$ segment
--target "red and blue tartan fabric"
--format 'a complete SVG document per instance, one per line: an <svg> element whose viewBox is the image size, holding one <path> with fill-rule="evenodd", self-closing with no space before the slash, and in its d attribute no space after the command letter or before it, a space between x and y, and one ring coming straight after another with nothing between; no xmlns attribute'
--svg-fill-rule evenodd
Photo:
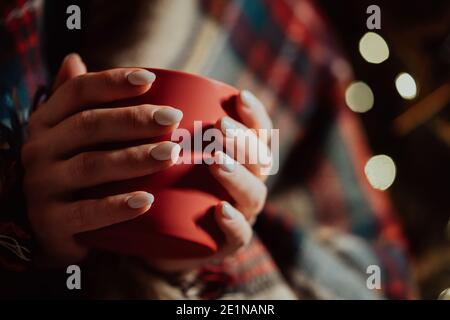
<svg viewBox="0 0 450 320"><path fill-rule="evenodd" d="M270 287L270 273L277 282L277 271L281 270L295 292L304 297L319 298L388 298L401 299L414 297L409 272L405 241L386 193L373 189L364 177L364 165L371 155L357 116L344 104L344 90L352 80L352 72L336 42L331 28L313 1L208 1L204 0L205 11L215 16L229 33L230 45L241 60L245 69L257 76L262 85L275 94L279 103L277 108L271 110L276 128L280 128L280 149L290 148L272 192L276 194L261 215L256 226L257 234L278 266L273 266L264 257L268 251L256 249L261 245L256 239L247 253L243 251L239 265L231 268L235 274L237 286L242 291L246 284L256 290L263 290L264 286ZM382 289L375 294L366 287L367 269L372 264L382 269ZM285 146L284 142L289 139L296 141L292 147ZM223 12L235 12L230 20ZM293 138L287 138L294 132L298 134Z"/></svg>
<svg viewBox="0 0 450 320"><path fill-rule="evenodd" d="M406 244L387 195L370 187L364 176L364 165L370 155L358 118L344 104L343 92L351 79L351 70L341 53L334 39L332 30L313 2L304 0L206 1L202 2L204 14L214 18L228 35L226 42L242 65L242 71L253 74L263 86L274 95L279 107L270 109L276 127L280 128L280 147L284 156L281 171L272 188L273 192L255 227L256 235L250 246L222 265L205 267L196 281L202 283L201 298L219 298L224 296L265 297L264 292L272 290L280 283L287 285L300 298L360 298L364 299L381 298L405 299L413 297L414 292L409 273ZM45 78L38 47L37 26L37 9L40 1L11 0L5 5L0 5L1 23L0 77L1 81L0 110L2 123L10 122L8 110L14 109L13 96L18 95L20 103L27 108L31 95ZM30 237L20 229L19 220L1 211L0 216L0 234L16 240L21 248L21 239ZM366 287L367 269L370 265L380 266L382 273L381 290L371 290ZM15 265L6 259L7 253L0 253L0 268L6 268Z"/></svg>
<svg viewBox="0 0 450 320"><path fill-rule="evenodd" d="M41 1L32 1L19 0L15 1L2 1L0 5L0 134L0 144L2 145L0 161L0 246L0 268L7 268L11 270L26 270L30 260L31 233L27 226L25 205L20 188L20 149L23 142L25 124L33 95L39 85L45 85L46 74L43 68L39 50L38 35L38 15Z"/></svg>

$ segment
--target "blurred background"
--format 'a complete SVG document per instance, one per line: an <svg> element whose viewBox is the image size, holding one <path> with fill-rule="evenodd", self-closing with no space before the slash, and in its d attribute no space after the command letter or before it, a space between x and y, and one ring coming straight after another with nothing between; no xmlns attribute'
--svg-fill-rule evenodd
<svg viewBox="0 0 450 320"><path fill-rule="evenodd" d="M364 83L347 89L347 104L355 111L359 112L372 148L375 154L387 154L394 160L396 167L396 179L389 191L410 243L414 276L418 282L421 298L436 299L440 292L450 286L450 168L450 2L446 0L416 1L376 1L358 0L336 1L319 0L320 4L340 37L345 52L354 69L356 80ZM378 5L381 10L381 30L368 30L365 23L370 14L365 14L369 5Z"/></svg>
<svg viewBox="0 0 450 320"><path fill-rule="evenodd" d="M356 84L347 88L347 105L359 115L374 154L387 154L394 160L396 170L394 183L383 181L392 200L409 242L414 277L419 286L419 297L426 299L436 299L443 290L450 287L450 168L450 0L389 1L385 0L351 0L341 1L317 0L342 44L342 49L353 68ZM365 12L370 5L377 5L381 10L381 30L369 30L366 25L369 15ZM60 61L63 55L58 49L51 50L50 61ZM77 44L76 36L66 36L67 44ZM53 15L55 19L65 19L65 14ZM65 51L76 51L71 47ZM52 69L57 70L58 63Z"/></svg>

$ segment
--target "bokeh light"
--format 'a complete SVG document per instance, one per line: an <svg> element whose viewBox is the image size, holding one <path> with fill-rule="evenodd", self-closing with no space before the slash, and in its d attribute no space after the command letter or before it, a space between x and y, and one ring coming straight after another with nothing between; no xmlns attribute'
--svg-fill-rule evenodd
<svg viewBox="0 0 450 320"><path fill-rule="evenodd" d="M365 166L365 173L368 180L372 187L379 190L385 190L389 188L395 180L396 174L396 167L394 162L389 156L385 155L376 155L369 159Z"/></svg>
<svg viewBox="0 0 450 320"><path fill-rule="evenodd" d="M397 90L401 97L405 99L410 100L415 98L417 94L417 87L416 83L414 79L410 74L406 73L401 73L396 77L395 81L395 85Z"/></svg>
<svg viewBox="0 0 450 320"><path fill-rule="evenodd" d="M446 234L448 239L450 240L450 220L449 220L446 227L447 227L446 230Z"/></svg>
<svg viewBox="0 0 450 320"><path fill-rule="evenodd" d="M372 32L368 32L360 39L359 46L359 51L363 58L369 63L378 64L388 59L389 55L389 49L387 44L385 40L381 36L376 33Z"/></svg>
<svg viewBox="0 0 450 320"><path fill-rule="evenodd" d="M443 290L439 296L438 299L441 300L450 300L450 288L446 288L448 289Z"/></svg>
<svg viewBox="0 0 450 320"><path fill-rule="evenodd" d="M354 82L350 84L348 88L346 89L345 98L347 106L353 111L357 112L362 113L366 112L372 108L374 103L374 96L372 91L370 87L365 83L361 81L357 81L359 82Z"/></svg>

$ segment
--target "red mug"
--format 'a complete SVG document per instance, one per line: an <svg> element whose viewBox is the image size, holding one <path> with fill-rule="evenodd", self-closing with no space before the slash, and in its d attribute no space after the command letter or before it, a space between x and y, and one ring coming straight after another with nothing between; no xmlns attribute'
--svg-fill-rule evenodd
<svg viewBox="0 0 450 320"><path fill-rule="evenodd" d="M224 237L214 219L214 208L222 200L232 200L228 194L209 172L206 163L198 164L182 162L160 172L139 178L107 184L92 190L89 195L97 197L135 191L147 191L155 195L155 200L148 212L135 219L97 230L76 234L77 241L89 247L127 255L151 258L176 259L205 257L214 254L224 241ZM178 71L149 68L148 70L156 74L156 79L150 90L141 96L119 102L115 105L127 106L145 104L165 105L180 109L184 115L179 128L189 130L193 139L198 135L202 134L203 130L213 126L217 120L226 115L236 116L234 111L238 102L238 90L224 83L199 76ZM198 157L203 158L202 150L190 150L192 159ZM202 130L194 132L194 121L202 121ZM170 140L169 136L149 140L150 142ZM185 154L179 158L185 158Z"/></svg>

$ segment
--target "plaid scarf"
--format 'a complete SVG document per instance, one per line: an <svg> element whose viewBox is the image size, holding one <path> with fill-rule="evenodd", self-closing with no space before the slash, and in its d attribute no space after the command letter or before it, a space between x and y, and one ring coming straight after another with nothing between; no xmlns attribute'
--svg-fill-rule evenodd
<svg viewBox="0 0 450 320"><path fill-rule="evenodd" d="M19 161L21 146L23 142L25 125L34 93L40 85L45 85L45 74L39 51L37 18L42 1L31 1L20 0L16 1L3 1L0 5L0 41L1 45L0 54L0 142L2 146L0 153L0 268L6 268L10 270L26 270L30 257L31 236L28 228L25 212L25 204L20 187L21 173Z"/></svg>
<svg viewBox="0 0 450 320"><path fill-rule="evenodd" d="M206 266L179 280L157 274L133 258L111 256L107 266L117 266L111 278L136 279L136 283L124 280L132 293L127 297L217 299L235 298L292 299L296 298L333 299L402 299L414 297L414 292L410 277L405 242L387 193L375 190L368 183L364 175L364 165L371 155L358 118L344 103L344 90L352 79L352 71L334 40L331 28L312 0L201 1L203 18L198 21L191 40L172 67L205 75L252 91L263 100L270 112L276 128L280 128L281 173L269 182L271 192L268 203L255 226L255 238L245 250L217 265ZM7 32L14 34L13 56L21 67L20 80L27 84L30 93L35 89L34 74L40 72L35 29L15 27ZM371 290L366 287L367 268L372 265L380 266L382 283L380 290ZM108 287L105 291L93 293L100 297L124 297L126 290L118 291ZM98 279L98 257L86 262L92 267L86 274ZM23 25L36 27L34 14L21 15ZM23 7L24 1L11 1L17 7ZM8 75L2 71L0 77L8 79ZM1 59L0 68L9 60ZM19 30L29 32L18 37ZM125 263L129 268L120 268Z"/></svg>

